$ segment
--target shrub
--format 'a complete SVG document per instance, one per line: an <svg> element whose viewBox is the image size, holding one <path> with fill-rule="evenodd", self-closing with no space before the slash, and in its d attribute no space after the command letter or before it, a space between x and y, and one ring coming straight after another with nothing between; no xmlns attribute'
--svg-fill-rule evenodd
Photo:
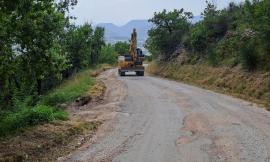
<svg viewBox="0 0 270 162"><path fill-rule="evenodd" d="M23 108L19 111L15 113L8 113L5 117L4 116L0 122L0 137L8 135L16 132L21 130L26 127L32 126L43 123L49 122L57 119L62 120L66 120L67 118L67 113L61 111L49 106L39 105L33 108L25 107Z"/></svg>
<svg viewBox="0 0 270 162"><path fill-rule="evenodd" d="M219 62L218 63L218 58L217 54L213 49L209 49L208 52L208 60L207 60L209 64L213 66L217 66Z"/></svg>
<svg viewBox="0 0 270 162"><path fill-rule="evenodd" d="M116 46L110 44L106 44L108 45L102 47L101 52L99 58L99 62L102 63L106 63L113 64L117 62L118 53L117 54L116 48ZM124 50L125 49L117 49L118 50L119 50L119 52L125 52L120 50ZM118 46L117 48L119 48Z"/></svg>
<svg viewBox="0 0 270 162"><path fill-rule="evenodd" d="M68 80L60 86L51 92L41 98L43 99L38 103L42 105L57 106L63 103L69 102L75 99L81 95L88 90L93 83L93 79L90 76L90 70L86 70L73 76L72 78Z"/></svg>
<svg viewBox="0 0 270 162"><path fill-rule="evenodd" d="M241 51L240 49L241 56L241 60L240 60L242 64L242 66L246 69L250 71L254 70L257 66L258 60L258 54L256 52L256 48L255 43L254 41L250 41L246 43L244 47L242 47Z"/></svg>

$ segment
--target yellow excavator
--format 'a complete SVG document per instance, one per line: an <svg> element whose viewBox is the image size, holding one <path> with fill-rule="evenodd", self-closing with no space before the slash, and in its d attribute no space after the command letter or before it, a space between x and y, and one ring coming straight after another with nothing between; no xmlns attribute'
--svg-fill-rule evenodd
<svg viewBox="0 0 270 162"><path fill-rule="evenodd" d="M118 64L119 68L118 67L118 72L120 76L125 76L126 74L126 72L135 72L137 76L144 76L144 73L145 69L143 65L143 60L144 62L145 57L141 49L139 48L137 48L137 34L136 29L133 29L133 33L131 35L130 45L129 54L119 56L118 60Z"/></svg>

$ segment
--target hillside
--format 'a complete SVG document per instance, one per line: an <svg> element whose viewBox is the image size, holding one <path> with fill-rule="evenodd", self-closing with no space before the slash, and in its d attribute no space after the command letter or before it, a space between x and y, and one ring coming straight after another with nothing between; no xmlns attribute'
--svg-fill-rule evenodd
<svg viewBox="0 0 270 162"><path fill-rule="evenodd" d="M156 14L151 20L156 27L149 31L149 37L147 41L147 47L157 64L152 66L149 71L155 74L165 77L211 89L230 94L264 104L268 108L270 104L270 79L269 75L270 69L270 55L269 22L270 14L269 9L270 5L269 1L246 1L240 4L231 3L228 7L220 10L213 4L208 2L207 6L203 13L204 19L195 25L190 24L189 17L191 16L182 10L169 12L164 11Z"/></svg>

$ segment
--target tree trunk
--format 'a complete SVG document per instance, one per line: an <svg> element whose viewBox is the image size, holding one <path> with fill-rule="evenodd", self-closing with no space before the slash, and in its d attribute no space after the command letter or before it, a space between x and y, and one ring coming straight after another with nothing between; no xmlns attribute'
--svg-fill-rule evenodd
<svg viewBox="0 0 270 162"><path fill-rule="evenodd" d="M38 95L41 95L42 91L42 80L41 79L37 79L37 89Z"/></svg>

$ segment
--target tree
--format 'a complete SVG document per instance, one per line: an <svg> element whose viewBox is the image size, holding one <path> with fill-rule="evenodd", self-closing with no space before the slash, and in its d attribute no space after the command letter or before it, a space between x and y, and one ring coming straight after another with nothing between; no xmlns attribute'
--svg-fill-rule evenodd
<svg viewBox="0 0 270 162"><path fill-rule="evenodd" d="M223 14L222 13L220 10L217 10L217 7L213 4L207 1L206 0L207 6L202 14L204 18L203 25L202 27L206 29L205 30L207 37L207 41L210 43L214 43L220 40L226 34L228 27L227 16Z"/></svg>
<svg viewBox="0 0 270 162"><path fill-rule="evenodd" d="M108 44L103 46L102 47L99 58L99 63L108 63L113 64L117 62L118 53L117 52L115 49L115 45Z"/></svg>
<svg viewBox="0 0 270 162"><path fill-rule="evenodd" d="M18 21L17 26L18 31L16 41L19 45L18 51L21 53L22 64L25 65L25 71L28 71L25 77L30 78L35 78L37 87L38 94L41 94L42 90L42 81L48 77L60 77L63 70L67 67L65 63L66 59L61 50L59 43L59 36L63 31L65 24L65 16L63 13L59 13L54 6L54 1L40 1L36 2L29 2L27 11L18 12L18 16L21 17L21 21Z"/></svg>
<svg viewBox="0 0 270 162"><path fill-rule="evenodd" d="M57 3L53 0L44 1L32 0L26 0L22 1L16 0L13 1L3 0L0 3L0 38L0 48L1 52L0 59L1 63L0 64L0 102L7 106L12 105L11 100L19 96L16 96L17 92L27 95L31 95L36 93L41 94L42 92L42 82L48 78L61 78L61 73L67 66L66 58L59 44L59 39L63 32L69 18L64 16L70 5L74 5L77 1L63 0Z"/></svg>
<svg viewBox="0 0 270 162"><path fill-rule="evenodd" d="M150 30L149 31L149 37L147 43L148 43L146 46L151 48L151 46L154 46L159 53L161 54L162 60L168 60L171 58L172 54L183 41L183 39L190 29L191 25L189 21L190 18L192 18L192 13L188 12L184 12L184 9L178 10L175 9L174 11L169 11L168 13L166 10L162 10L164 11L158 13L154 13L154 17L148 21L154 24L154 27Z"/></svg>
<svg viewBox="0 0 270 162"><path fill-rule="evenodd" d="M114 45L115 51L119 54L117 55L122 55L130 53L129 52L129 43L125 42L118 42Z"/></svg>
<svg viewBox="0 0 270 162"><path fill-rule="evenodd" d="M94 65L98 63L98 61L102 46L105 45L104 35L105 31L105 29L101 27L96 27L96 29L95 29L92 41L92 47L90 63Z"/></svg>
<svg viewBox="0 0 270 162"><path fill-rule="evenodd" d="M203 23L201 22L198 23L192 28L191 33L191 43L195 51L201 54L204 54L204 52L207 46L207 36L205 27Z"/></svg>
<svg viewBox="0 0 270 162"><path fill-rule="evenodd" d="M67 54L71 66L70 70L73 71L77 71L86 67L90 64L91 60L92 43L93 35L93 30L91 25L87 23L83 25L78 27L74 26L71 26L69 30L67 31L65 37L62 39L64 40L62 44L66 48L65 50Z"/></svg>

